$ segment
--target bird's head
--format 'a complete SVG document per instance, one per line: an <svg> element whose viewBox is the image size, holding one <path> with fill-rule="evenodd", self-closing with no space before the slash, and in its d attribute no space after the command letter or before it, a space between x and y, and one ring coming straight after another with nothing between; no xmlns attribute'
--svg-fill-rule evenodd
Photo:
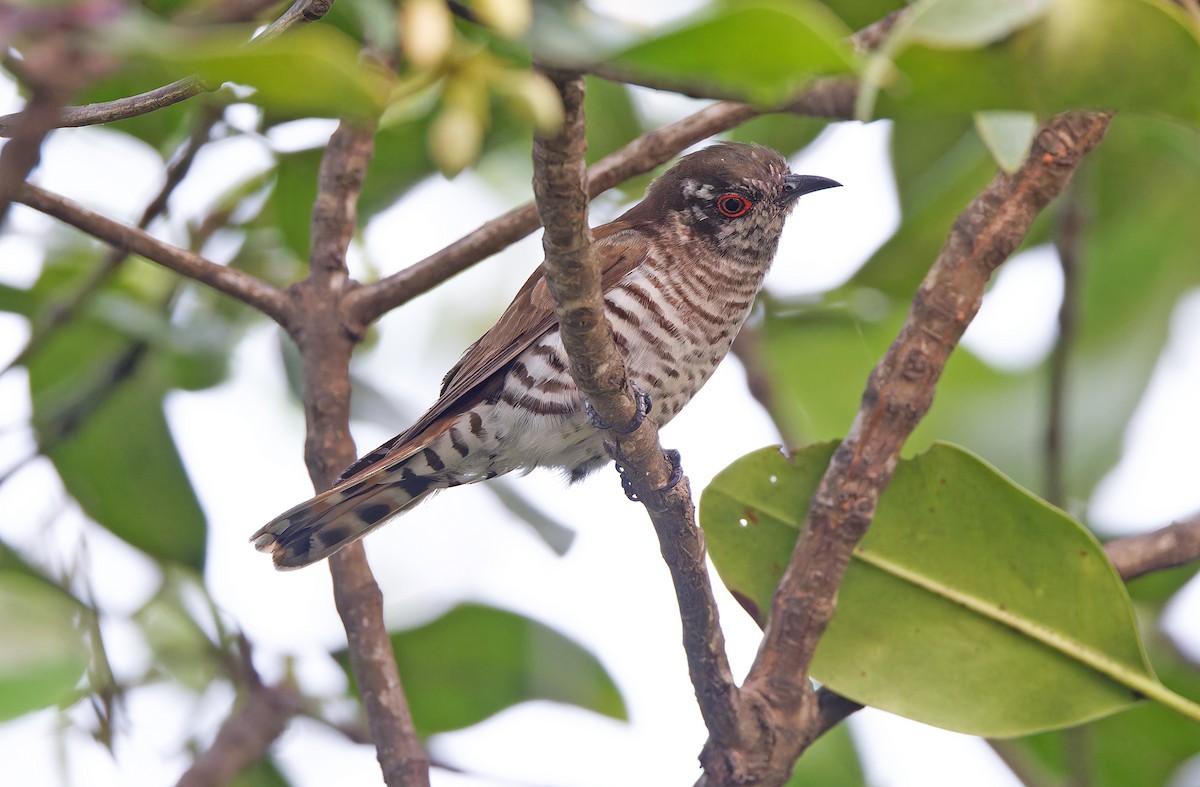
<svg viewBox="0 0 1200 787"><path fill-rule="evenodd" d="M774 255L784 222L801 195L842 185L825 177L791 174L786 161L780 154L762 145L722 142L686 156L652 183L643 202L628 213L626 218L663 224L668 232L683 233L682 242L703 242L712 244L720 254L765 258L768 263Z"/></svg>

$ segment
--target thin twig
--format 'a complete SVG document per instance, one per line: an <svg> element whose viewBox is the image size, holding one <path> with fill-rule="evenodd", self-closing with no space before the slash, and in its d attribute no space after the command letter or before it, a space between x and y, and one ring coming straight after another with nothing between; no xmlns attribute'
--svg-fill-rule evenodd
<svg viewBox="0 0 1200 787"><path fill-rule="evenodd" d="M1069 192L1059 212L1054 241L1063 278L1063 295L1058 314L1058 334L1051 354L1047 420L1044 442L1045 450L1045 499L1062 508L1066 507L1065 473L1066 405L1069 360L1076 328L1079 294L1079 272L1082 261L1080 244L1084 226L1084 215L1078 202Z"/></svg>
<svg viewBox="0 0 1200 787"><path fill-rule="evenodd" d="M79 106L65 107L59 111L53 127L79 127L109 123L150 113L188 99L204 92L210 92L216 88L207 86L196 76L189 76L166 85L140 94L110 101ZM21 112L0 117L0 137L13 136Z"/></svg>
<svg viewBox="0 0 1200 787"><path fill-rule="evenodd" d="M164 86L136 95L110 101L60 108L48 128L65 127L79 127L103 124L131 118L150 113L181 102L203 93L215 90L219 86L206 84L197 76L191 75ZM262 31L248 43L254 43L269 40L298 25L320 19L328 12L334 0L298 0L281 17ZM0 138L13 136L24 112L0 116Z"/></svg>
<svg viewBox="0 0 1200 787"><path fill-rule="evenodd" d="M343 122L329 140L318 175L318 194L312 217L312 254L310 276L291 290L299 308L296 320L289 328L304 361L304 407L307 421L306 460L316 490L328 489L342 469L352 464L357 455L349 431L350 386L349 363L354 344L361 336L344 327L338 303L352 283L346 269L346 252L356 227L356 205L373 147L374 127ZM382 594L370 570L361 542L343 549L330 559L335 601L346 631L350 659L385 782L391 787L420 787L429 785L429 762L414 728L383 617Z"/></svg>
<svg viewBox="0 0 1200 787"><path fill-rule="evenodd" d="M591 249L587 218L583 97L583 78L577 74L548 71L563 97L565 122L556 137L534 139L534 192L544 224L545 276L554 301L564 347L569 357L571 377L603 422L616 425L632 424L637 412L625 368L604 315L599 263ZM610 430L615 455L654 524L678 597L689 670L706 725L715 737L722 740L738 727L738 692L728 661L706 564L703 534L696 525L688 481L685 476L671 490L663 491L674 468L663 452L653 418L647 418L629 435Z"/></svg>
<svg viewBox="0 0 1200 787"><path fill-rule="evenodd" d="M1063 190L1083 157L1103 139L1111 114L1074 112L1055 117L1039 131L1025 165L1012 176L1001 172L958 218L940 255L917 292L903 329L870 376L859 412L812 499L806 522L773 601L762 645L741 692L759 717L752 728L780 730L777 736L744 735L737 749L722 751L705 763L710 784L745 783L772 785L785 782L797 757L812 741L812 732L819 727L819 711L807 675L812 655L834 611L837 590L855 545L867 531L881 492L890 479L905 440L931 405L935 386L948 357L981 304L983 290L992 273L1017 247L1036 215ZM747 762L756 766L752 775L745 770Z"/></svg>
<svg viewBox="0 0 1200 787"><path fill-rule="evenodd" d="M1079 295L1079 271L1082 260L1079 246L1084 227L1082 210L1069 190L1059 213L1054 240L1063 279L1063 295L1058 314L1058 332L1050 359L1046 423L1043 443L1045 456L1044 469L1044 495L1046 500L1062 509L1067 506L1065 478L1068 372L1076 325ZM1086 787L1091 781L1091 734L1088 728L1081 726L1063 731L1068 775L1065 787Z"/></svg>
<svg viewBox="0 0 1200 787"><path fill-rule="evenodd" d="M161 241L143 231L100 215L69 199L26 183L18 187L14 200L60 220L117 248L124 249L209 286L261 311L286 328L293 316L292 302L284 292L244 271L215 263L195 253Z"/></svg>
<svg viewBox="0 0 1200 787"><path fill-rule="evenodd" d="M1155 571L1176 567L1200 559L1200 514L1189 519L1177 522L1150 533L1113 539L1105 544L1106 553L1123 579L1128 581Z"/></svg>

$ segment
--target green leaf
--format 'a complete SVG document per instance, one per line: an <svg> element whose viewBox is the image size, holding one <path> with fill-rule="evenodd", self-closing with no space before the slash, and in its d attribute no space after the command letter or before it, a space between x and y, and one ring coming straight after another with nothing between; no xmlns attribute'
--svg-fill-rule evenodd
<svg viewBox="0 0 1200 787"><path fill-rule="evenodd" d="M255 87L256 93L251 100L275 112L300 117L360 117L377 115L385 104L391 80L384 70L371 67L360 60L361 45L340 31L328 25L309 25L270 40L249 43L249 30L200 35L183 35L176 29L161 31L160 35L141 35L137 44L162 62L175 65L181 73L195 73L211 85L229 82Z"/></svg>
<svg viewBox="0 0 1200 787"><path fill-rule="evenodd" d="M786 157L790 157L816 139L828 126L828 121L823 119L793 114L768 114L755 117L735 128L730 134L730 138L736 141L762 144L778 151Z"/></svg>
<svg viewBox="0 0 1200 787"><path fill-rule="evenodd" d="M169 387L170 355L124 333L137 323L109 311L116 304L159 304L177 283L173 275L143 263L129 263L104 292L122 296L102 298L92 304L93 308L56 331L28 362L34 425L44 452L53 462L66 488L90 517L120 538L153 556L202 568L205 554L206 522L177 451L162 408ZM75 291L93 260L65 253L52 256L32 291L46 309L63 293Z"/></svg>
<svg viewBox="0 0 1200 787"><path fill-rule="evenodd" d="M976 113L974 117L977 130L1000 167L1011 174L1015 172L1021 167L1029 153L1038 125L1036 116L1029 113L996 110L987 112Z"/></svg>
<svg viewBox="0 0 1200 787"><path fill-rule="evenodd" d="M125 541L156 558L176 561L200 569L204 565L206 522L177 451L162 409L166 391L151 369L143 369L94 403L72 434L47 451L69 492L90 517ZM39 408L35 397L35 415Z"/></svg>
<svg viewBox="0 0 1200 787"><path fill-rule="evenodd" d="M791 778L784 787L810 787L814 785L836 785L840 787L865 787L866 781L848 727L843 724L835 727L820 737L803 755L797 762Z"/></svg>
<svg viewBox="0 0 1200 787"><path fill-rule="evenodd" d="M0 720L6 720L67 700L73 696L89 660L87 647L75 621L82 608L59 589L44 581L21 573L2 571L0 575L0 630L5 634L0 639Z"/></svg>
<svg viewBox="0 0 1200 787"><path fill-rule="evenodd" d="M183 603L180 586L169 579L154 597L135 613L134 619L154 655L153 664L155 671L167 674L172 680L198 694L204 691L219 675L221 665L216 654L216 648Z"/></svg>
<svg viewBox="0 0 1200 787"><path fill-rule="evenodd" d="M227 787L290 787L291 783L271 759L259 759L233 777Z"/></svg>
<svg viewBox="0 0 1200 787"><path fill-rule="evenodd" d="M1200 720L1200 708L1169 691L1154 676L1144 654L1125 588L1094 538L1070 518L1019 488L974 456L941 443L919 457L901 462L879 505L872 528L855 553L839 592L839 608L816 652L811 675L830 688L857 701L947 729L992 737L1009 737L1076 724L1121 710L1142 694ZM808 501L834 449L828 445L806 449L789 462L773 448L747 455L717 476L701 498L700 514L714 562L724 582L756 611L766 610L806 513Z"/></svg>
<svg viewBox="0 0 1200 787"><path fill-rule="evenodd" d="M945 47L977 47L997 41L1040 18L1045 13L1050 0L1035 0L1015 3L997 2L990 0L928 0L917 4L902 22L903 29L895 34L897 39Z"/></svg>
<svg viewBox="0 0 1200 787"><path fill-rule="evenodd" d="M618 689L595 657L561 634L540 623L511 612L474 604L463 604L424 626L390 635L416 726L422 736L471 726L508 707L524 701L543 699L571 704L619 719L626 719L626 710ZM334 654L354 681L346 651Z"/></svg>
<svg viewBox="0 0 1200 787"><path fill-rule="evenodd" d="M1194 25L1184 10L1156 0L1057 0L1029 3L996 3L985 0L934 0L897 27L882 51L893 60L899 76L874 66L870 72L891 78L876 107L881 116L921 112L969 112L992 109L1022 110L1045 116L1071 108L1103 108L1165 114L1193 122L1200 118L1200 45ZM867 116L874 94L869 86L860 95L859 116Z"/></svg>
<svg viewBox="0 0 1200 787"><path fill-rule="evenodd" d="M740 3L708 14L679 28L633 46L611 59L618 68L658 81L737 94L761 104L779 103L792 96L813 76L854 73L857 62L844 40L850 31L827 9L810 1L784 3Z"/></svg>
<svg viewBox="0 0 1200 787"><path fill-rule="evenodd" d="M585 112L588 121L586 131L587 144L586 157L589 164L617 150L638 136L643 132L643 125L634 106L627 86L590 76L586 77Z"/></svg>

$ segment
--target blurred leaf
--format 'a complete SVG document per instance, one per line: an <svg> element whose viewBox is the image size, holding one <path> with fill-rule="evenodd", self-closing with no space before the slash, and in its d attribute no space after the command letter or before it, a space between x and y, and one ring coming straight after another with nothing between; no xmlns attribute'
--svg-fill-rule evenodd
<svg viewBox="0 0 1200 787"><path fill-rule="evenodd" d="M729 139L742 142L763 144L776 150L786 157L790 157L805 147L819 136L830 125L826 119L790 114L767 114L757 116L733 129Z"/></svg>
<svg viewBox="0 0 1200 787"><path fill-rule="evenodd" d="M161 352L119 330L133 323L106 312L105 303L157 302L176 285L174 276L149 265L127 265L104 292L112 296L99 301L91 313L81 315L54 333L28 363L34 425L41 445L54 464L67 489L87 515L125 541L155 557L203 567L206 533L205 519L178 454L163 413L163 400L169 389ZM63 290L73 291L86 269L88 258L63 254L51 257L32 291L46 309Z"/></svg>
<svg viewBox="0 0 1200 787"><path fill-rule="evenodd" d="M1049 5L1049 0L1029 0L1017 3L997 3L990 0L927 0L914 5L912 12L902 21L903 32L897 31L897 39L945 47L979 47L999 40L1042 17Z"/></svg>
<svg viewBox="0 0 1200 787"><path fill-rule="evenodd" d="M248 45L250 29L227 32L183 35L177 30L162 30L158 36L142 34L136 44L162 62L176 65L180 73L195 73L212 85L230 82L253 87L257 90L251 100L276 112L301 117L373 117L383 109L392 78L383 70L364 63L360 58L361 45L331 25L310 25L291 30L286 35Z"/></svg>
<svg viewBox="0 0 1200 787"><path fill-rule="evenodd" d="M836 13L849 28L856 30L860 29L886 16L893 11L906 7L904 0L824 0L823 4Z"/></svg>
<svg viewBox="0 0 1200 787"><path fill-rule="evenodd" d="M624 146L643 132L644 128L632 100L627 86L588 76L586 80L585 105L587 142L586 159L589 165Z"/></svg>
<svg viewBox="0 0 1200 787"><path fill-rule="evenodd" d="M1021 167L1029 153L1038 124L1036 116L1029 113L1004 111L977 112L974 117L977 131L1000 167L1008 173L1014 173Z"/></svg>
<svg viewBox="0 0 1200 787"><path fill-rule="evenodd" d="M85 398L103 399L87 403L83 417L69 437L57 443L47 451L68 491L91 518L119 537L152 556L202 568L204 562L206 525L205 519L178 454L163 413L165 388L150 369L141 369L104 394L86 393ZM34 393L35 418L39 411L39 397Z"/></svg>
<svg viewBox="0 0 1200 787"><path fill-rule="evenodd" d="M1200 568L1193 563L1151 572L1128 582L1127 587L1131 597L1135 603L1149 605L1158 610L1200 574Z"/></svg>
<svg viewBox="0 0 1200 787"><path fill-rule="evenodd" d="M271 759L260 759L238 773L228 783L228 787L290 787L291 783Z"/></svg>
<svg viewBox="0 0 1200 787"><path fill-rule="evenodd" d="M376 135L374 153L360 199L360 220L365 221L379 211L391 206L410 188L437 171L425 142L429 132L430 113L424 112L415 117L381 128Z"/></svg>
<svg viewBox="0 0 1200 787"><path fill-rule="evenodd" d="M317 195L317 177L324 148L277 154L276 176L275 184L256 222L258 226L271 227L281 234L282 243L298 260L305 261L309 259L312 209Z"/></svg>
<svg viewBox="0 0 1200 787"><path fill-rule="evenodd" d="M1192 783L1185 774L1195 767L1195 758L1200 749L1200 734L1195 723L1156 703L1144 703L1125 712L1092 722L1082 729L1089 759L1088 787L1129 787L1133 785L1183 785ZM1151 659L1163 682L1185 696L1200 696L1200 669L1152 638L1148 642ZM1070 750L1062 732L1049 732L1033 736L1019 742L1035 758L1051 770L1052 774L1066 780L1072 771Z"/></svg>
<svg viewBox="0 0 1200 787"><path fill-rule="evenodd" d="M785 787L810 787L814 785L836 785L840 787L864 787L867 783L847 725L840 724L821 736L798 760L790 780L786 783Z"/></svg>
<svg viewBox="0 0 1200 787"><path fill-rule="evenodd" d="M740 3L735 6L704 12L701 18L629 48L609 59L620 69L655 80L737 93L756 103L769 104L780 103L797 92L813 76L854 73L856 61L844 39L850 32L829 10L815 3L792 3Z"/></svg>
<svg viewBox="0 0 1200 787"><path fill-rule="evenodd" d="M566 66L600 62L606 60L614 53L629 46L641 37L640 33L614 19L598 14L584 3L555 0L534 0L534 12L533 23L528 36L528 46L534 57Z"/></svg>
<svg viewBox="0 0 1200 787"><path fill-rule="evenodd" d="M75 621L82 608L53 585L25 574L0 570L0 630L5 634L0 639L0 720L12 719L25 713L59 703L72 697L88 663L88 649Z"/></svg>
<svg viewBox="0 0 1200 787"><path fill-rule="evenodd" d="M1145 657L1125 588L1095 539L1073 520L1018 487L963 450L940 443L919 457L901 462L881 500L870 532L857 548L838 594L838 610L816 651L811 674L824 685L859 702L948 729L993 737L1006 737L1077 724L1125 708L1143 693L1182 711L1189 705L1157 683ZM717 476L701 497L700 514L714 563L723 580L762 621L807 510L808 501L832 455L833 445L806 448L789 461L772 447L748 455Z"/></svg>
<svg viewBox="0 0 1200 787"><path fill-rule="evenodd" d="M133 617L154 655L154 669L165 672L172 679L196 693L203 692L218 675L219 665L213 655L214 647L204 632L183 605L176 588L165 584L163 589L146 603Z"/></svg>
<svg viewBox="0 0 1200 787"><path fill-rule="evenodd" d="M595 657L561 634L537 622L512 612L466 603L420 628L392 634L392 641L418 732L423 736L470 726L508 707L528 700L545 699L574 705L618 719L626 718L626 708L617 688ZM334 654L353 679L346 651Z"/></svg>
<svg viewBox="0 0 1200 787"><path fill-rule="evenodd" d="M955 218L995 174L995 164L967 116L939 116L895 120L892 125L891 154L903 221L896 233L877 251L852 280L852 285L874 288L908 301L944 243Z"/></svg>
<svg viewBox="0 0 1200 787"><path fill-rule="evenodd" d="M887 116L917 112L970 112L992 109L1026 110L1043 117L1071 108L1104 108L1165 114L1191 121L1200 120L1200 43L1185 10L1156 0L1043 0L1031 3L995 3L988 0L935 0L923 4L898 25L883 51L892 58L901 75L879 96L878 115ZM862 93L860 111L871 103L870 89ZM1171 80L1161 80L1160 74L1171 74Z"/></svg>

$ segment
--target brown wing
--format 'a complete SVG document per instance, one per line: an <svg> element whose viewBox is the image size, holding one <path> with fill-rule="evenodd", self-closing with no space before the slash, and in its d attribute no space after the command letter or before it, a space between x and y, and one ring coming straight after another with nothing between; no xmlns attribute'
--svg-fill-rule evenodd
<svg viewBox="0 0 1200 787"><path fill-rule="evenodd" d="M458 414L484 398L502 381L504 372L516 357L557 324L551 296L540 266L522 287L495 325L470 347L444 378L439 399L421 418L406 430L361 458L343 473L340 481L362 474L380 463L407 455L450 425L450 419L442 418L448 413ZM602 290L607 291L647 257L649 249L647 237L619 219L593 231L595 252L602 258Z"/></svg>

